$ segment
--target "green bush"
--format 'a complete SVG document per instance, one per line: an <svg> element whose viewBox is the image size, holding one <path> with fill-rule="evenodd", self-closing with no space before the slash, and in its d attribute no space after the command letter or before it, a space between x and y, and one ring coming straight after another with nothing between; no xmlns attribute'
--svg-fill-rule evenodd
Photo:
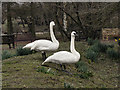
<svg viewBox="0 0 120 90"><path fill-rule="evenodd" d="M100 52L104 52L105 53L108 47L106 44L103 44L99 42L96 42L96 43L89 48L89 49L94 51L95 52L99 53Z"/></svg>
<svg viewBox="0 0 120 90"><path fill-rule="evenodd" d="M100 52L100 47L99 49L98 43L97 43L93 45L87 50L90 50L91 52L91 50L97 53Z"/></svg>
<svg viewBox="0 0 120 90"><path fill-rule="evenodd" d="M14 56L14 54L13 56L10 52L6 51L3 51L2 54L2 60L7 59Z"/></svg>
<svg viewBox="0 0 120 90"><path fill-rule="evenodd" d="M89 46L90 45L94 45L92 44L94 43L92 38L88 38L87 42Z"/></svg>
<svg viewBox="0 0 120 90"><path fill-rule="evenodd" d="M16 53L17 56L21 56L25 55L32 54L32 51L29 49L24 49L20 47L21 48L17 48Z"/></svg>
<svg viewBox="0 0 120 90"><path fill-rule="evenodd" d="M107 53L107 55L110 57L108 58L116 59L120 58L120 54L112 48L108 48Z"/></svg>
<svg viewBox="0 0 120 90"><path fill-rule="evenodd" d="M94 45L94 44L99 42L99 40L98 39L94 40L92 38L88 38L87 42L89 46L90 45Z"/></svg>
<svg viewBox="0 0 120 90"><path fill-rule="evenodd" d="M82 61L80 61L75 64L75 65L77 69L78 72L88 72L88 68L87 64L86 64Z"/></svg>
<svg viewBox="0 0 120 90"><path fill-rule="evenodd" d="M86 58L92 60L92 61L96 61L97 59L98 53L94 51L89 49L90 50L87 50L86 54Z"/></svg>
<svg viewBox="0 0 120 90"><path fill-rule="evenodd" d="M98 45L100 52L104 52L104 54L107 50L108 46L106 44L98 43Z"/></svg>
<svg viewBox="0 0 120 90"><path fill-rule="evenodd" d="M114 48L114 44L110 44L106 46L108 46L108 48Z"/></svg>

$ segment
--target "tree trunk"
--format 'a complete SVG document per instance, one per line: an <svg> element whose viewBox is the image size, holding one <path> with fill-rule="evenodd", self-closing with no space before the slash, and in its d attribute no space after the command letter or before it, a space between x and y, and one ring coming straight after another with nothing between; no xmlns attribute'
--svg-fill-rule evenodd
<svg viewBox="0 0 120 90"><path fill-rule="evenodd" d="M8 1L7 6L7 34L13 34L13 28L11 16L10 7L10 3Z"/></svg>
<svg viewBox="0 0 120 90"><path fill-rule="evenodd" d="M56 8L55 13L56 17L55 15L56 19L56 21L60 32L63 38L63 41L65 41L64 36L65 35L69 41L70 39L70 38L67 33L68 32L65 32L58 19L58 9ZM56 2L56 6L58 5Z"/></svg>
<svg viewBox="0 0 120 90"><path fill-rule="evenodd" d="M31 12L31 16L29 25L29 29L32 36L32 41L35 40L36 36L35 31L35 27L34 14L34 4L35 3L31 2L30 7L31 7L31 11L29 12Z"/></svg>

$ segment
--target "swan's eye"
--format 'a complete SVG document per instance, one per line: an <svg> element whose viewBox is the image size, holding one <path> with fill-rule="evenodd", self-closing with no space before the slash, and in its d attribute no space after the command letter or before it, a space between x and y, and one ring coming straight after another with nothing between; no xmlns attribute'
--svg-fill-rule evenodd
<svg viewBox="0 0 120 90"><path fill-rule="evenodd" d="M76 33L72 33L75 35L76 35Z"/></svg>

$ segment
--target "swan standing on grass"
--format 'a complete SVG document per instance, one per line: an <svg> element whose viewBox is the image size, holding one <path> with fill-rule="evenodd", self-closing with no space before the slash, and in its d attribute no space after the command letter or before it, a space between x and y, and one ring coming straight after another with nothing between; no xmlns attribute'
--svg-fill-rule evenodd
<svg viewBox="0 0 120 90"><path fill-rule="evenodd" d="M63 70L62 65L62 64L69 63L75 63L79 61L80 57L80 55L75 49L74 43L75 39L76 32L74 30L71 34L71 40L70 51L72 52L64 51L60 51L55 53L47 58L42 64L43 65L45 64L43 63L50 62L60 64L62 70ZM64 64L64 69L66 69L65 65Z"/></svg>
<svg viewBox="0 0 120 90"><path fill-rule="evenodd" d="M45 51L54 51L58 49L59 45L58 39L57 41L54 35L53 29L53 25L54 27L55 25L54 21L51 21L50 24L50 34L52 41L48 40L44 40L44 39L33 41L35 42L30 43L23 47L24 48L30 48L31 50L42 51L42 57L44 61L46 59L46 55Z"/></svg>

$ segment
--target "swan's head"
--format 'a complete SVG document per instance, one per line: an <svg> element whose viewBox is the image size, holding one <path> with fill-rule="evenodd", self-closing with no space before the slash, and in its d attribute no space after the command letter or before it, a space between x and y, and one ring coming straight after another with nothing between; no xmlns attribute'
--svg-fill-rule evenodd
<svg viewBox="0 0 120 90"><path fill-rule="evenodd" d="M53 21L51 21L50 24L51 25L55 26L55 22Z"/></svg>
<svg viewBox="0 0 120 90"><path fill-rule="evenodd" d="M74 31L72 31L71 36L73 37L77 36L76 32Z"/></svg>

